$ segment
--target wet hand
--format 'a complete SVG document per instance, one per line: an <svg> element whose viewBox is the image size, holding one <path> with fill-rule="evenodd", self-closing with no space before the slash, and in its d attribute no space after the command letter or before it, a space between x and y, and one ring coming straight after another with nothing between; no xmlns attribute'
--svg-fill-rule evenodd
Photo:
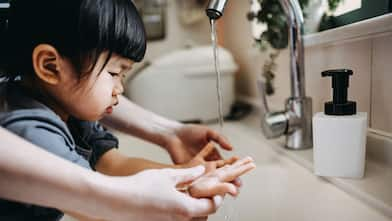
<svg viewBox="0 0 392 221"><path fill-rule="evenodd" d="M223 136L211 129L207 127L200 125L194 125L190 124L188 125L184 125L176 129L172 136L168 139L166 143L166 147L174 163L178 164L182 164L187 163L193 159L209 142L213 141L217 144L223 149L228 150L232 150L233 148L231 144ZM221 160L222 158L218 151L215 147L204 159L208 161L217 160Z"/></svg>
<svg viewBox="0 0 392 221"><path fill-rule="evenodd" d="M210 198L217 195L222 195L229 194L235 197L238 193L236 186L232 183L233 181L256 167L254 163L252 158L247 157L237 161L231 165L226 165L222 167L208 172L191 183L188 190L190 195L197 198Z"/></svg>

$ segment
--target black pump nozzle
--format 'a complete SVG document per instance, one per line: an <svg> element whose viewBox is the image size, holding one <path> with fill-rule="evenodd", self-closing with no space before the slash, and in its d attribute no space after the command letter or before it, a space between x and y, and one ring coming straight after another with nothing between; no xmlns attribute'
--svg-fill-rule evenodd
<svg viewBox="0 0 392 221"><path fill-rule="evenodd" d="M331 76L332 78L333 97L333 101L325 103L325 114L330 115L352 115L356 114L356 102L350 101L347 100L348 95L349 79L349 75L353 75L353 71L348 69L339 69L337 70L330 70L322 72L322 77L326 77Z"/></svg>

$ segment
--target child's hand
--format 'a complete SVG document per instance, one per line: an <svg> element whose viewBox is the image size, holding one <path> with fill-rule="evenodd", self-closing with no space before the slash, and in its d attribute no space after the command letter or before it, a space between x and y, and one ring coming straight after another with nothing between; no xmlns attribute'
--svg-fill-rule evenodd
<svg viewBox="0 0 392 221"><path fill-rule="evenodd" d="M235 185L230 183L240 176L248 172L256 167L254 163L252 158L247 157L237 161L231 165L226 165L223 167L217 169L213 169L194 181L189 187L188 191L191 196L197 198L210 198L217 195L225 195L227 192L235 197L238 193L237 189Z"/></svg>
<svg viewBox="0 0 392 221"><path fill-rule="evenodd" d="M183 168L189 168L194 167L200 165L204 165L206 168L206 172L208 172L211 170L225 166L227 164L231 164L238 160L238 157L233 157L229 159L224 160L207 161L207 159L206 159L209 155L215 151L215 147L213 142L209 142L194 158L187 163L180 166Z"/></svg>

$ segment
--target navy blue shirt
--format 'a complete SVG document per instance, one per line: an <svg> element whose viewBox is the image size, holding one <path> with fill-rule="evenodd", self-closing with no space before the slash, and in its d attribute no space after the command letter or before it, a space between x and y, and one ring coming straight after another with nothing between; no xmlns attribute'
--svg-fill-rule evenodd
<svg viewBox="0 0 392 221"><path fill-rule="evenodd" d="M38 146L58 156L88 169L94 169L95 165L102 155L113 148L118 148L118 139L108 132L97 122L82 121L72 117L70 117L67 123L63 122L60 117L49 108L29 95L30 94L16 83L0 83L0 125L8 130ZM0 199L0 220L10 220L14 221L23 220L39 220L45 221L60 220L63 215L62 212L56 209L14 202ZM8 147L11 149L16 147ZM43 159L35 159L38 161Z"/></svg>

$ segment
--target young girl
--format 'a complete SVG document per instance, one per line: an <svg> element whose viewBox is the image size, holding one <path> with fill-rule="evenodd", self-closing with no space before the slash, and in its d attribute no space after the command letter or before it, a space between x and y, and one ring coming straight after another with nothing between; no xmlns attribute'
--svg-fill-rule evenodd
<svg viewBox="0 0 392 221"><path fill-rule="evenodd" d="M251 158L222 160L206 163L205 158L214 150L213 145L209 145L190 161L184 164L175 166L165 165L145 160L125 157L117 151L118 140L97 122L105 115L113 113L113 108L118 104L123 88L121 80L132 67L133 63L141 61L144 56L146 48L146 38L142 22L131 0L70 0L64 1L42 0L13 0L6 34L1 42L5 43L0 54L0 65L2 76L8 81L0 85L0 125L44 149L81 166L111 175L131 175L143 170L173 167L189 167L201 164L208 164L209 172L199 179L190 184L186 184L178 188L186 191L195 197L212 197L218 194L237 194L237 190L231 181L254 167ZM0 220L59 220L63 213L55 209L41 207L2 200L0 204ZM214 170L227 164L231 165L216 170Z"/></svg>

